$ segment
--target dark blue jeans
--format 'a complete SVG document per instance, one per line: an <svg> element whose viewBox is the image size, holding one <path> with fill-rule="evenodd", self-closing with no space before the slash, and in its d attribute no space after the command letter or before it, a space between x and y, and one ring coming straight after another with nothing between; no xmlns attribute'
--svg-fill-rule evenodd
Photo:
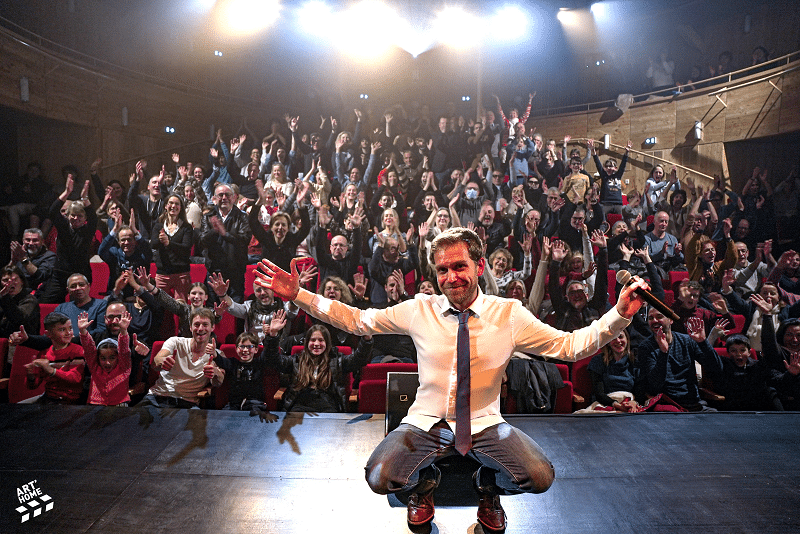
<svg viewBox="0 0 800 534"><path fill-rule="evenodd" d="M386 436L373 452L366 465L366 480L374 492L380 494L394 493L400 491L412 491L419 482L419 471L443 458L458 454L454 447L455 437L449 426L443 420L426 432L412 425L402 424ZM552 485L555 475L553 467L542 450L530 437L507 423L501 423L473 435L473 446L467 455L490 469L497 471L495 484L504 496L522 493L542 493Z"/></svg>

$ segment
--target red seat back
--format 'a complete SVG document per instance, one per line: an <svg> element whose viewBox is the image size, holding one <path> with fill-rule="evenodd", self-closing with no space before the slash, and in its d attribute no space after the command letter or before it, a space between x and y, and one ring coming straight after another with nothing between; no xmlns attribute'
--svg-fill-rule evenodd
<svg viewBox="0 0 800 534"><path fill-rule="evenodd" d="M236 318L228 313L222 315L220 322L214 326L214 332L216 335L218 344L234 344L237 336L236 329Z"/></svg>
<svg viewBox="0 0 800 534"><path fill-rule="evenodd" d="M155 367L154 358L163 347L164 341L155 341L151 347L151 351L149 363L149 371L148 375L147 380L148 389L154 385L161 371Z"/></svg>
<svg viewBox="0 0 800 534"><path fill-rule="evenodd" d="M571 376L571 381L573 385L574 393L583 397L587 405L590 403L592 395L592 388L590 376L588 370L588 366L592 358L593 357L585 358L572 363Z"/></svg>
<svg viewBox="0 0 800 534"><path fill-rule="evenodd" d="M91 262L92 280L90 288L90 296L94 298L103 298L103 296L107 291L110 274L109 266L104 262Z"/></svg>
<svg viewBox="0 0 800 534"><path fill-rule="evenodd" d="M207 274L207 270L205 264L190 264L190 278L192 283L205 282Z"/></svg>
<svg viewBox="0 0 800 534"><path fill-rule="evenodd" d="M44 382L35 389L28 389L27 384L27 372L25 365L31 362L39 356L39 351L29 348L21 346L15 346L8 387L8 397L10 403L16 403L44 393L45 387Z"/></svg>

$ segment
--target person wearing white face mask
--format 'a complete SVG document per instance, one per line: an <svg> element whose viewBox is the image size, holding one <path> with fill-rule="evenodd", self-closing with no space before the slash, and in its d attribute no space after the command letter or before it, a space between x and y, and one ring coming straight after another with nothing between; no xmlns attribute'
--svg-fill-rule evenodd
<svg viewBox="0 0 800 534"><path fill-rule="evenodd" d="M471 222L477 226L479 223L479 217L482 205L486 202L492 202L495 200L494 195L494 189L492 186L490 173L486 173L488 177L487 183L480 185L486 179L480 174L485 171L480 167L469 169L459 183L448 196L450 198L458 197L454 206L462 225L466 226ZM480 192L482 188L485 193Z"/></svg>

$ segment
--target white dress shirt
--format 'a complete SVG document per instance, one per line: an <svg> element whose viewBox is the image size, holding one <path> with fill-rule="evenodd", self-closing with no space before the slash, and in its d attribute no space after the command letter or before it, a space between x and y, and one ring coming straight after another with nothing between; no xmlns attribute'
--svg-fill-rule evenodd
<svg viewBox="0 0 800 534"><path fill-rule="evenodd" d="M499 398L503 374L513 352L520 351L571 361L589 357L620 333L630 322L613 309L589 326L570 333L560 331L541 322L517 300L485 295L479 290L478 297L469 308L474 312L469 321L471 368L471 429L473 434L504 421L500 413ZM444 295L423 296L405 301L389 308L360 310L301 289L295 302L310 314L338 328L357 335L396 333L410 336L416 346L420 384L415 401L403 421L426 431L443 418L455 432L455 395L457 368L457 346L458 316L451 311L452 307Z"/></svg>

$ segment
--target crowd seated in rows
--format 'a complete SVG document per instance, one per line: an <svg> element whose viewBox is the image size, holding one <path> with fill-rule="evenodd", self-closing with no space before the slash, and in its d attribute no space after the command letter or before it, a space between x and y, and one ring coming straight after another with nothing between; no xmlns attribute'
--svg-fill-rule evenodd
<svg viewBox="0 0 800 534"><path fill-rule="evenodd" d="M92 164L88 181L74 167L65 171L63 192L40 196L50 204L28 228L17 221L0 290L0 333L11 345L42 352L22 365L31 392L45 384L41 402L197 407L223 383L231 388L226 408L260 410L272 401L272 393L258 390L268 374L287 389L278 400L286 410L348 411L364 365L392 362L415 363L416 351L405 336L358 337L323 325L253 282L259 259L266 258L286 270L292 257L304 257L301 281L310 290L360 308L383 307L438 291L429 253L432 238L454 224L474 229L483 241L487 267L480 282L484 293L520 299L541 320L566 331L584 327L611 307L619 290L613 274L621 268L648 279L654 293L674 309L676 321L653 309L642 310L626 332L585 365L568 365L567 378L575 384L574 405L591 411L793 409L798 405L800 365L800 237L783 226L797 219L800 183L796 170L783 179L756 167L738 192L719 176L710 184L658 163L639 192L625 182L628 151L605 153L593 140L577 143L566 135L561 149L538 133L528 136L527 112L506 118L498 98L496 108L475 119L407 113L399 104L374 121L361 111L312 126L289 114L260 142L242 131L228 140L218 131L205 165L175 155L152 171L143 158L132 167L129 182L103 181L99 159ZM17 360L7 349L3 377ZM103 263L91 262L96 251Z"/></svg>

